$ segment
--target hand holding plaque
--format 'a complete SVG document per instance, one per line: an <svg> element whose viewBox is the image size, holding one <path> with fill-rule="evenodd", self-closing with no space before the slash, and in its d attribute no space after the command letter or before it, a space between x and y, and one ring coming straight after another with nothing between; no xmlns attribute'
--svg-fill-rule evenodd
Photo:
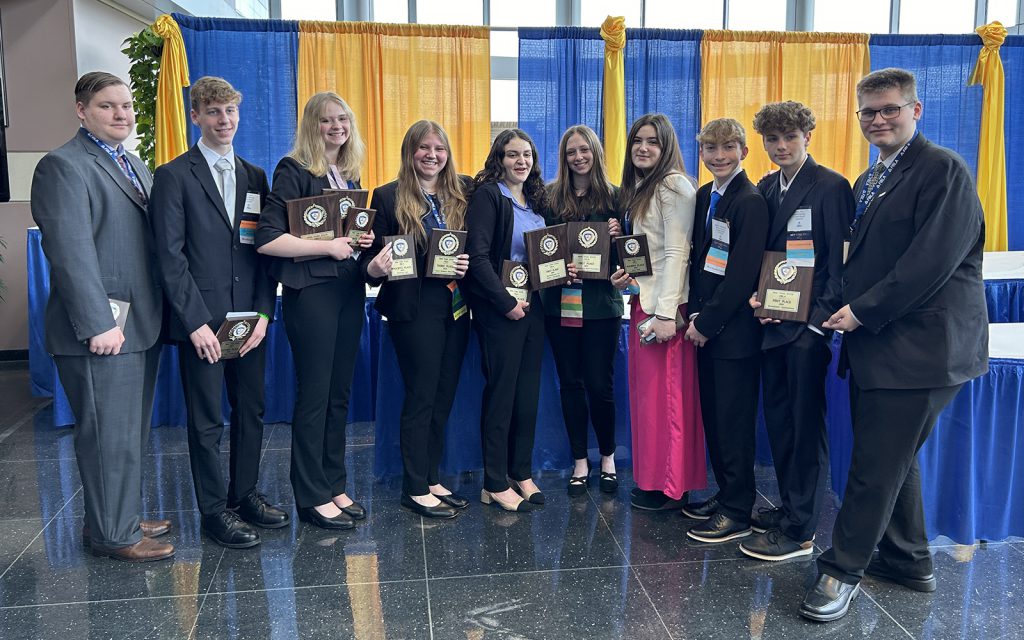
<svg viewBox="0 0 1024 640"><path fill-rule="evenodd" d="M467 232L436 228L431 230L427 253L426 272L425 277L448 279L447 280L460 278L456 270L457 256L465 253Z"/></svg>
<svg viewBox="0 0 1024 640"><path fill-rule="evenodd" d="M393 281L409 279L418 277L415 239L412 234L388 236L383 237L384 245L391 244L392 262L391 270L388 280Z"/></svg>
<svg viewBox="0 0 1024 640"><path fill-rule="evenodd" d="M221 350L220 359L231 359L239 357L239 351L255 328L259 318L258 312L231 312L226 314L225 319L216 334L216 339L220 342Z"/></svg>
<svg viewBox="0 0 1024 640"><path fill-rule="evenodd" d="M568 248L565 224L560 224L525 232L524 237L531 279L535 290L564 285L569 278L567 266Z"/></svg>
<svg viewBox="0 0 1024 640"><path fill-rule="evenodd" d="M650 252L647 239L645 234L618 236L615 240L620 264L627 274L633 277L652 275Z"/></svg>
<svg viewBox="0 0 1024 640"><path fill-rule="evenodd" d="M786 261L786 252L765 252L763 258L757 296L762 306L754 311L755 317L804 322L808 320L812 296L814 267L797 267Z"/></svg>
<svg viewBox="0 0 1024 640"><path fill-rule="evenodd" d="M286 201L289 229L289 233L301 239L307 240L328 241L335 239L341 226L341 220L339 214L339 194L325 194L317 196ZM294 262L300 262L317 259L324 256L304 256L293 258Z"/></svg>
<svg viewBox="0 0 1024 640"><path fill-rule="evenodd" d="M609 277L609 264L610 242L609 226L607 222L568 222L566 226L571 262L576 265L578 279L590 279L603 280Z"/></svg>
<svg viewBox="0 0 1024 640"><path fill-rule="evenodd" d="M508 293L519 302L529 302L531 288L531 280L529 268L526 263L508 260L504 260L503 265L501 279L503 285Z"/></svg>

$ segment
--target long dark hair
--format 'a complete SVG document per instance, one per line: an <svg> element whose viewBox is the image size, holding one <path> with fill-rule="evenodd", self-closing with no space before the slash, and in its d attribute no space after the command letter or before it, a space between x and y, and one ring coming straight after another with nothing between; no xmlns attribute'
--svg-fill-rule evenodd
<svg viewBox="0 0 1024 640"><path fill-rule="evenodd" d="M608 182L604 159L604 150L596 133L587 125L574 125L565 131L560 141L558 154L559 162L555 180L548 185L549 203L554 213L564 221L583 221L589 213L611 210L614 206L612 185ZM574 135L579 135L589 147L593 158L592 167L587 177L589 181L586 193L582 198L578 198L573 183L573 172L569 166L566 156L566 150L569 139Z"/></svg>
<svg viewBox="0 0 1024 640"><path fill-rule="evenodd" d="M505 148L513 139L518 138L528 143L530 147L533 159L533 164L524 185L524 193L531 208L538 213L547 207L548 200L541 173L535 145L530 136L520 129L506 129L499 134L493 142L483 167L474 178L474 189L488 182L498 182L504 177L505 171L502 161L505 155Z"/></svg>
<svg viewBox="0 0 1024 640"><path fill-rule="evenodd" d="M629 211L633 220L638 221L644 217L655 192L666 176L672 173L686 174L677 136L672 124L665 115L658 113L643 115L632 124L627 140L622 180L619 197L621 211ZM631 152L634 138L638 135L640 128L649 124L654 128L661 151L661 155L656 166L645 173L635 167L632 161Z"/></svg>

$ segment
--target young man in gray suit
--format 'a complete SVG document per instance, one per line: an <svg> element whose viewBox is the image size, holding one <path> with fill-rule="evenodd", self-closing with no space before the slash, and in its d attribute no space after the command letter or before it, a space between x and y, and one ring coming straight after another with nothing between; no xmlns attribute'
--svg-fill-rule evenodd
<svg viewBox="0 0 1024 640"><path fill-rule="evenodd" d="M163 297L157 282L146 203L153 178L141 159L125 151L122 143L131 136L135 121L131 93L123 80L105 72L91 72L81 77L75 87L76 111L82 127L68 143L46 155L36 167L31 190L31 212L42 233L42 247L51 267L51 289L45 316L47 350L54 355L58 373L75 415L74 443L85 499L83 538L90 544L94 555L135 562L157 560L173 556L174 546L153 539L171 530L168 520L141 521L141 462L148 436L159 353Z"/></svg>

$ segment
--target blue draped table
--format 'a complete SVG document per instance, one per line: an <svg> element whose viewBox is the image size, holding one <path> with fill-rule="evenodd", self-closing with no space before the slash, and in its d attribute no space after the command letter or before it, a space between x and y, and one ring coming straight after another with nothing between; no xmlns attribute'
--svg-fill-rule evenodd
<svg viewBox="0 0 1024 640"><path fill-rule="evenodd" d="M983 270L986 300L990 323L1024 323L1024 252L1016 252L988 252L984 253Z"/></svg>
<svg viewBox="0 0 1024 640"><path fill-rule="evenodd" d="M27 235L27 261L29 317L29 360L32 394L36 396L53 396L54 426L74 425L75 420L58 377L53 360L46 350L44 320L46 303L49 293L49 265L41 249L41 234L37 228L30 228ZM269 326L267 339L265 423L290 422L295 398L295 377L293 360L281 316L281 301L278 297L274 322ZM366 314L354 379L349 414L349 422L373 421L375 417L376 371L381 318L373 307L373 299L367 299L365 309ZM180 379L176 345L165 345L161 354L152 419L153 426L171 425L184 426L187 419ZM229 413L225 392L223 400L225 416Z"/></svg>

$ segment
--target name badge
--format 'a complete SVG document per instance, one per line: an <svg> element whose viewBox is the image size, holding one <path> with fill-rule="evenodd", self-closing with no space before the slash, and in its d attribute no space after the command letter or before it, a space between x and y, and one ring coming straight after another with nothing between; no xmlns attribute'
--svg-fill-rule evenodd
<svg viewBox="0 0 1024 640"><path fill-rule="evenodd" d="M243 213L246 213L259 215L261 211L260 195L258 193L248 192L245 199Z"/></svg>
<svg viewBox="0 0 1024 640"><path fill-rule="evenodd" d="M712 242L705 263L704 270L715 275L724 276L726 271L729 251L730 235L729 225L727 221L716 219L712 219Z"/></svg>
<svg viewBox="0 0 1024 640"><path fill-rule="evenodd" d="M812 232L812 210L807 207L796 209L789 220L787 226L786 260L793 266L800 267L814 267L814 248Z"/></svg>

